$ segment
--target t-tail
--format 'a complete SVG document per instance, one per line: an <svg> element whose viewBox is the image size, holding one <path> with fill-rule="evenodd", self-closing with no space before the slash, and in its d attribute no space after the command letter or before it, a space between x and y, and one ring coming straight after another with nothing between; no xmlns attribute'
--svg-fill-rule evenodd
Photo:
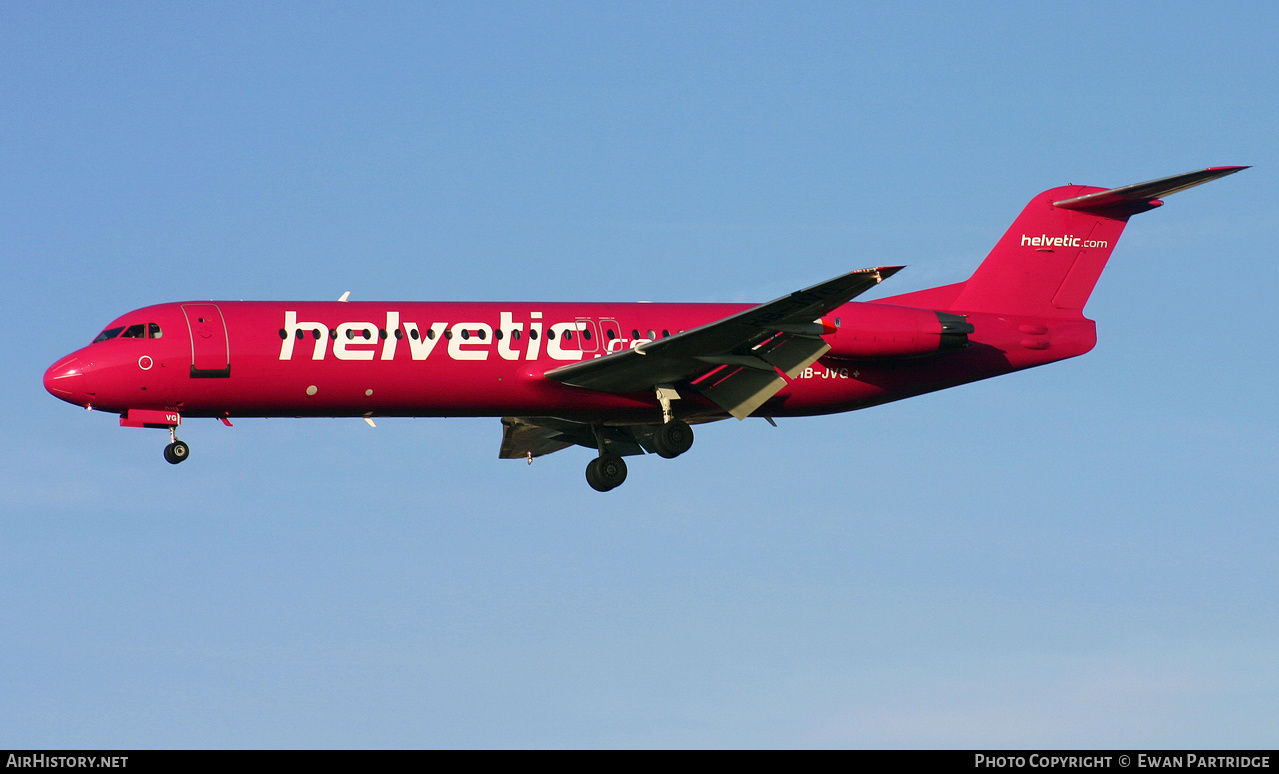
<svg viewBox="0 0 1279 774"><path fill-rule="evenodd" d="M982 312L1035 317L1079 317L1130 216L1162 205L1160 198L1248 168L1232 166L1211 168L1109 190L1085 186L1063 186L1046 191L1033 198L970 279L963 283L887 299L891 303L916 304L958 312Z"/></svg>

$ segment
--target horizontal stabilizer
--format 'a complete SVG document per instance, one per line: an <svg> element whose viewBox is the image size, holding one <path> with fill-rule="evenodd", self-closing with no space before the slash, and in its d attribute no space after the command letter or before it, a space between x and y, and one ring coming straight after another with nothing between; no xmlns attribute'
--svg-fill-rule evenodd
<svg viewBox="0 0 1279 774"><path fill-rule="evenodd" d="M1249 168L1245 166L1228 166L1211 168L1132 185L1097 192L1053 202L1055 207L1066 209L1085 210L1109 210L1113 209L1143 211L1158 206L1160 198L1234 173Z"/></svg>

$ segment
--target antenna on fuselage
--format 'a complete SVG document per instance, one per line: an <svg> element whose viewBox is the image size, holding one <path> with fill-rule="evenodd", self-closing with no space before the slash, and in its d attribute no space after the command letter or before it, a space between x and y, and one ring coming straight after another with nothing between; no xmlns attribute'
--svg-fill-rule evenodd
<svg viewBox="0 0 1279 774"><path fill-rule="evenodd" d="M347 302L352 291L345 291L338 300L340 302Z"/></svg>

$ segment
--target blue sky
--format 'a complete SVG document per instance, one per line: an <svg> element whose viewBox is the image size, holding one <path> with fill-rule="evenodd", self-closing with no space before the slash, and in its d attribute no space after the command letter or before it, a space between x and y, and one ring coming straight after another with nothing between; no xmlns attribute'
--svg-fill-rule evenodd
<svg viewBox="0 0 1279 774"><path fill-rule="evenodd" d="M0 13L0 258L6 267L4 420L0 425L0 747L834 746L839 747L1273 747L1279 720L1275 295L1277 16L1271 4L1083 3L1066 6L779 4L4 4ZM193 458L177 468L162 462L163 432L117 428L113 416L80 413L43 392L41 372L126 310L163 301L208 299L519 300L761 301L865 265L908 264L881 296L965 279L1032 195L1063 183L1115 186L1227 163L1256 168L1169 198L1165 207L1133 219L1088 306L1101 342L1087 357L874 409L834 417L708 425L680 460L634 459L626 486L603 496L585 486L583 449L525 463L497 460L498 419L288 420L192 421L182 427Z"/></svg>

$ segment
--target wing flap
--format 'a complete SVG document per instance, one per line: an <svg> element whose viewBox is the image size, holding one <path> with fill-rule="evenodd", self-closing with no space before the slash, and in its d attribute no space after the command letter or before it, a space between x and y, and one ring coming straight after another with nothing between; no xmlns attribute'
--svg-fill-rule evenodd
<svg viewBox="0 0 1279 774"><path fill-rule="evenodd" d="M775 366L760 357L744 355L723 354L725 355L701 356L694 358L702 362L713 365L728 365L751 368L770 373L774 371Z"/></svg>
<svg viewBox="0 0 1279 774"><path fill-rule="evenodd" d="M779 346L762 355L761 358L784 373L792 379L830 350L831 346L819 337L801 336L788 336Z"/></svg>
<svg viewBox="0 0 1279 774"><path fill-rule="evenodd" d="M702 394L739 420L744 420L785 386L785 380L774 371L766 373L748 368L741 368L711 386L700 389Z"/></svg>

